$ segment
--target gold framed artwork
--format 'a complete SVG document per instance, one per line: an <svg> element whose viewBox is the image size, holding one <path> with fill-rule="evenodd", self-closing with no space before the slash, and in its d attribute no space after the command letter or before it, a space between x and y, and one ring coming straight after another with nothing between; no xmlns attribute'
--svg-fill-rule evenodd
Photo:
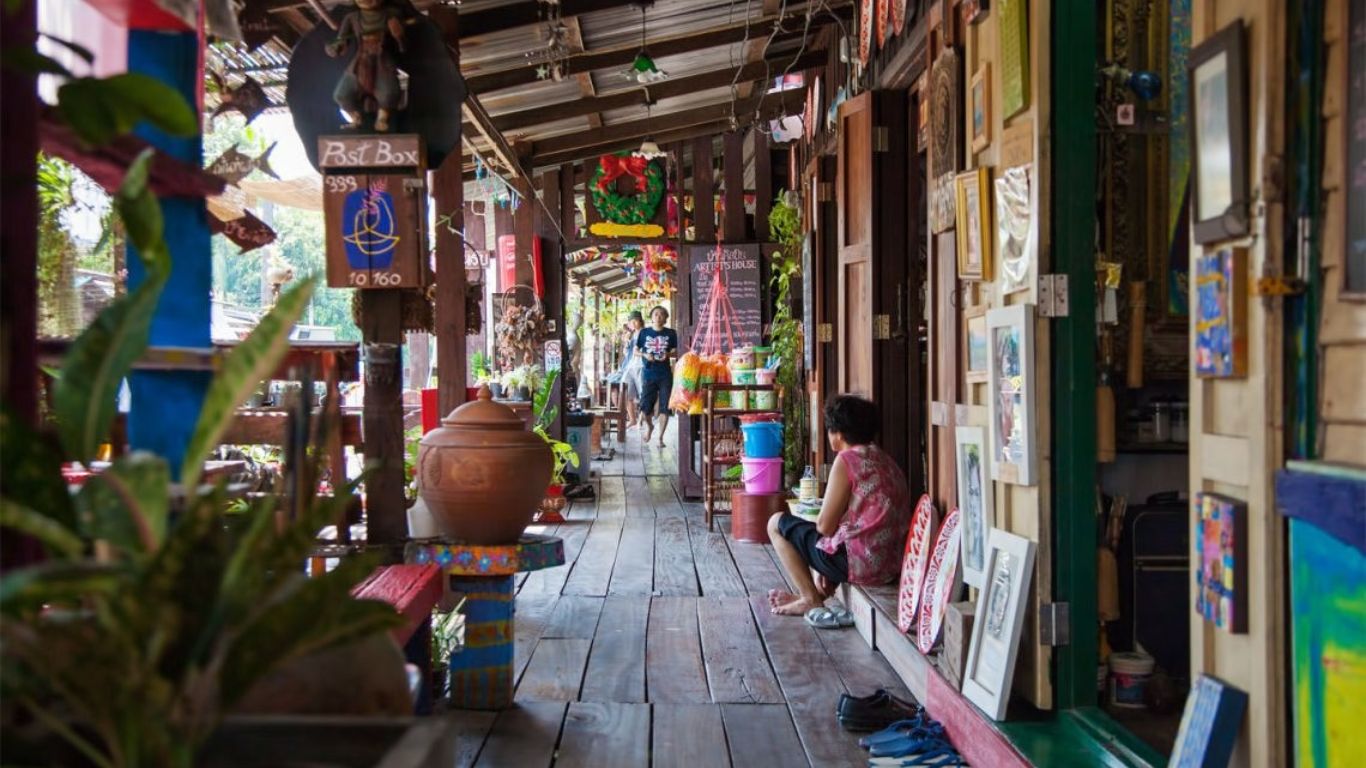
<svg viewBox="0 0 1366 768"><path fill-rule="evenodd" d="M990 173L986 167L955 176L956 207L957 211L956 223L958 243L958 278L965 280L991 281L992 277L991 262L990 193Z"/></svg>
<svg viewBox="0 0 1366 768"><path fill-rule="evenodd" d="M974 154L987 147L990 143L991 118L990 109L990 82L989 63L984 62L972 76L969 89L969 106L971 147Z"/></svg>

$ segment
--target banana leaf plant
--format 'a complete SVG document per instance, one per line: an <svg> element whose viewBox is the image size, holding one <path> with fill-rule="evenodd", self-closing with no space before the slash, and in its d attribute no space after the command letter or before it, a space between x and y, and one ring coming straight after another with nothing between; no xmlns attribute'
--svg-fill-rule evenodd
<svg viewBox="0 0 1366 768"><path fill-rule="evenodd" d="M160 206L147 185L150 151L136 159L115 197L116 210L147 271L147 280L107 308L71 346L54 389L55 434L33 431L7 415L0 417L0 461L6 476L0 495L0 525L35 538L47 549L46 561L0 575L0 702L7 762L58 764L45 749L56 743L93 766L192 766L200 748L251 686L286 661L386 630L400 619L386 603L352 599L350 591L376 564L369 557L349 557L327 574L308 579L302 570L320 528L339 518L352 490L338 486L332 498L316 497L316 483L294 483L287 509L270 500L251 503L241 515L224 515L228 496L222 486L200 486L201 468L243 400L275 369L288 347L289 332L309 302L316 280L306 280L284 294L255 330L226 357L210 386L175 486L167 460L143 451L124 456L71 495L61 475L62 460L89 461L109 433L118 386L148 345L151 317L171 271ZM320 453L293 449L289 476L312 478Z"/></svg>
<svg viewBox="0 0 1366 768"><path fill-rule="evenodd" d="M555 439L548 431L558 415L558 406L551 404L551 397L559 374L559 370L552 370L543 379L533 398L533 412L535 416L533 431L551 447L553 460L551 486L562 486L565 482L564 472L569 467L578 468L580 463L577 452L569 443Z"/></svg>

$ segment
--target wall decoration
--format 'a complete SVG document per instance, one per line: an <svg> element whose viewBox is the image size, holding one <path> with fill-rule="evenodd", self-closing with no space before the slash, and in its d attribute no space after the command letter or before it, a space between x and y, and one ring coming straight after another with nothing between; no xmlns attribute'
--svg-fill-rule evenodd
<svg viewBox="0 0 1366 768"><path fill-rule="evenodd" d="M209 173L216 175L231 184L236 184L256 170L260 171L276 179L280 178L269 164L269 156L279 142L272 142L259 156L252 158L243 153L234 145L213 161L207 169Z"/></svg>
<svg viewBox="0 0 1366 768"><path fill-rule="evenodd" d="M1001 68L1003 118L1008 119L1026 108L1029 103L1029 42L1027 16L1027 0L998 0L999 27L998 36L998 56Z"/></svg>
<svg viewBox="0 0 1366 768"><path fill-rule="evenodd" d="M928 75L923 73L916 86L918 105L917 151L924 151L928 149L930 101L931 101L928 86Z"/></svg>
<svg viewBox="0 0 1366 768"><path fill-rule="evenodd" d="M1034 307L1028 303L990 310L987 314L990 349L988 361L989 377L989 408L991 428L990 443L992 448L991 469L993 478L1009 483L1028 486L1037 483L1037 465L1035 431L1034 340Z"/></svg>
<svg viewBox="0 0 1366 768"><path fill-rule="evenodd" d="M424 182L425 168L421 138L414 135L355 135L320 137L318 153L323 175L323 204L325 225L328 285L332 287L377 288L421 287L427 283L422 254L426 253L426 198Z"/></svg>
<svg viewBox="0 0 1366 768"><path fill-rule="evenodd" d="M1192 193L1194 239L1198 243L1211 243L1249 234L1249 197L1247 171L1247 74L1242 20L1237 20L1194 48L1189 54L1191 146L1193 150Z"/></svg>
<svg viewBox="0 0 1366 768"><path fill-rule="evenodd" d="M1166 101L1169 131L1153 140L1166 143L1164 222L1168 236L1160 251L1165 287L1163 305L1167 318L1180 318L1182 336L1185 336L1185 319L1189 314L1189 263L1190 233L1189 203L1191 158L1189 119L1189 78L1188 61L1191 44L1191 0L1169 0L1164 20L1166 27L1166 87L1161 97Z"/></svg>
<svg viewBox="0 0 1366 768"><path fill-rule="evenodd" d="M931 538L935 523L935 507L928 494L923 494L916 505L908 533L903 558L903 565L899 583L898 600L898 627L904 633L908 633L915 627L924 584L924 578L929 561Z"/></svg>
<svg viewBox="0 0 1366 768"><path fill-rule="evenodd" d="M276 234L272 228L249 211L244 211L242 216L234 219L222 220L215 215L209 216L209 228L211 233L224 235L245 253L270 244L276 240Z"/></svg>
<svg viewBox="0 0 1366 768"><path fill-rule="evenodd" d="M1247 551L1247 505L1239 501L1213 493L1198 493L1192 500L1196 522L1196 533L1194 537L1197 593L1196 612L1217 627L1236 633L1245 633L1247 629L1247 573L1249 566Z"/></svg>
<svg viewBox="0 0 1366 768"><path fill-rule="evenodd" d="M931 176L937 179L960 169L959 135L961 123L961 109L960 98L961 90L960 59L955 49L950 47L942 51L934 62L930 75L930 142Z"/></svg>
<svg viewBox="0 0 1366 768"><path fill-rule="evenodd" d="M990 144L991 117L990 108L991 97L990 86L990 63L984 62L972 76L969 89L969 105L971 145L973 153L979 152Z"/></svg>
<svg viewBox="0 0 1366 768"><path fill-rule="evenodd" d="M229 87L225 79L216 72L208 71L209 77L215 82L220 98L219 104L210 115L210 125L212 126L218 116L232 110L238 111L249 124L270 106L270 100L263 87L255 80L249 76L244 76L244 81L236 87Z"/></svg>
<svg viewBox="0 0 1366 768"><path fill-rule="evenodd" d="M691 325L698 332L693 344L702 349L730 349L737 346L762 344L763 328L762 305L764 293L761 277L761 248L759 244L697 244L687 246L691 268L691 304L693 317ZM728 306L729 322L721 321L713 328L706 321L705 312L718 279L725 286ZM717 258L721 262L719 272L716 267Z"/></svg>
<svg viewBox="0 0 1366 768"><path fill-rule="evenodd" d="M860 0L859 24L858 29L859 34L858 43L858 60L861 65L866 66L869 60L873 43L875 6L876 0Z"/></svg>
<svg viewBox="0 0 1366 768"><path fill-rule="evenodd" d="M1171 756L1168 763L1169 768L1202 768L1228 765L1241 727L1248 699L1247 694L1216 678L1201 674L1189 693Z"/></svg>
<svg viewBox="0 0 1366 768"><path fill-rule="evenodd" d="M989 7L989 0L964 0L960 5L963 21L968 24L976 24L983 20Z"/></svg>
<svg viewBox="0 0 1366 768"><path fill-rule="evenodd" d="M893 30L896 35L900 35L904 29L906 20L907 0L891 0L891 18Z"/></svg>
<svg viewBox="0 0 1366 768"><path fill-rule="evenodd" d="M952 600L958 585L958 569L961 529L961 512L954 508L945 519L936 538L926 575L917 623L916 647L924 654L930 654L938 640L947 606Z"/></svg>
<svg viewBox="0 0 1366 768"><path fill-rule="evenodd" d="M956 173L950 172L936 179L932 183L930 193L930 208L931 228L933 233L939 234L955 227L957 214L957 193L955 181Z"/></svg>
<svg viewBox="0 0 1366 768"><path fill-rule="evenodd" d="M890 23L890 4L889 0L876 0L876 35L878 47L883 48L890 37L889 29Z"/></svg>
<svg viewBox="0 0 1366 768"><path fill-rule="evenodd" d="M594 207L603 220L590 226L590 232L603 236L628 237L657 237L663 235L663 227L653 222L664 192L664 173L657 163L648 158L624 152L600 156L598 165L588 183ZM624 178L633 181L637 191L631 194L623 194L618 191L618 180Z"/></svg>
<svg viewBox="0 0 1366 768"><path fill-rule="evenodd" d="M1196 263L1196 289L1195 348L1194 368L1198 377L1244 377L1247 372L1247 254L1245 249L1226 248L1198 255Z"/></svg>
<svg viewBox="0 0 1366 768"><path fill-rule="evenodd" d="M958 426L955 431L956 451L957 491L962 518L961 546L964 582L975 588L982 589L986 582L985 562L990 529L994 526L993 486L987 468L989 456L985 429L974 426Z"/></svg>
<svg viewBox="0 0 1366 768"><path fill-rule="evenodd" d="M1348 73L1355 73L1347 85L1345 119L1347 173L1345 213L1346 243L1344 278L1344 291L1357 294L1366 293L1366 77L1360 73L1366 72L1366 0L1350 0L1347 13Z"/></svg>
<svg viewBox="0 0 1366 768"><path fill-rule="evenodd" d="M966 326L965 342L966 350L965 358L966 362L965 375L966 380L973 383L988 381L988 362L990 345L986 317L986 305L978 305L965 310Z"/></svg>
<svg viewBox="0 0 1366 768"><path fill-rule="evenodd" d="M1036 546L1033 541L998 529L991 529L986 562L987 584L979 592L962 690L965 696L996 721L1004 718L1012 681L1024 619L1028 587L1033 571Z"/></svg>
<svg viewBox="0 0 1366 768"><path fill-rule="evenodd" d="M992 280L991 255L990 200L990 182L988 169L980 168L955 177L956 219L958 246L958 278L965 280L988 281Z"/></svg>
<svg viewBox="0 0 1366 768"><path fill-rule="evenodd" d="M1030 288L1034 258L1033 210L1031 206L1031 163L1006 169L995 181L995 202L997 237L1001 275L1000 286L1004 294Z"/></svg>

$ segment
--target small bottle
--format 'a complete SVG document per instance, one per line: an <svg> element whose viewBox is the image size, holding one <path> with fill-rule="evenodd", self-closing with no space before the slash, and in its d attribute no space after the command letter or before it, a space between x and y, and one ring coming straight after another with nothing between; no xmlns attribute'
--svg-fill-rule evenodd
<svg viewBox="0 0 1366 768"><path fill-rule="evenodd" d="M799 497L801 501L814 501L819 497L818 483L812 466L807 465L800 481L799 492Z"/></svg>

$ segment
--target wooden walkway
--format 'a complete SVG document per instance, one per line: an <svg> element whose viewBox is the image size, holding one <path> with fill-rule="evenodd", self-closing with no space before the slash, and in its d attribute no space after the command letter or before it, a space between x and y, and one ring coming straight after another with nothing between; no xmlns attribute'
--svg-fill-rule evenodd
<svg viewBox="0 0 1366 768"><path fill-rule="evenodd" d="M729 537L729 518L721 518L716 532L706 532L700 505L679 500L674 449L641 448L639 430L632 430L613 461L593 463L602 472L597 503L573 504L563 525L532 529L564 537L567 564L520 578L516 607L516 707L500 713L453 712L462 731L457 766L740 767L850 766L863 764L867 756L834 719L835 702L846 690L862 696L884 686L908 696L891 667L852 630L816 631L797 618L773 616L767 609L766 590L785 585L770 545L737 543ZM676 445L671 425L668 444Z"/></svg>

